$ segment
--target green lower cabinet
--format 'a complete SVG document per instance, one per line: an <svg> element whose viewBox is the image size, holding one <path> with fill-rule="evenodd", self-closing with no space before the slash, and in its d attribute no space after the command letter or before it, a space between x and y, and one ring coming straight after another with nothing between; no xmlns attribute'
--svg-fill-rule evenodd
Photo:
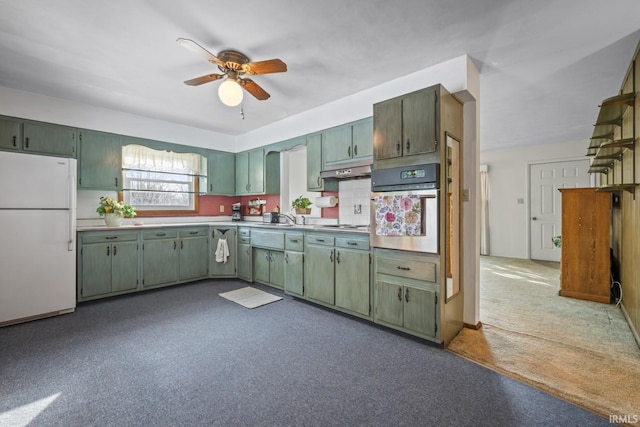
<svg viewBox="0 0 640 427"><path fill-rule="evenodd" d="M78 281L78 300L82 301L105 297L126 292L135 291L138 287L138 243L137 233L112 234L96 233L94 234L86 234L81 237L81 246L79 252Z"/></svg>
<svg viewBox="0 0 640 427"><path fill-rule="evenodd" d="M253 280L252 273L252 253L251 244L239 243L237 253L237 278L250 282L254 281Z"/></svg>
<svg viewBox="0 0 640 427"><path fill-rule="evenodd" d="M437 292L412 286L378 280L375 289L375 320L381 323L402 328L426 337L435 337L437 332L436 323Z"/></svg>
<svg viewBox="0 0 640 427"><path fill-rule="evenodd" d="M210 277L214 278L219 277L235 277L236 273L236 251L237 233L235 227L215 227L217 228L212 228L210 245ZM224 261L224 257L221 257L219 262L216 253L219 243L222 238L225 241L230 255L226 258L226 262Z"/></svg>
<svg viewBox="0 0 640 427"><path fill-rule="evenodd" d="M303 274L304 270L304 254L300 252L290 251L284 251L284 287L285 293L302 297L304 294L303 280L304 276Z"/></svg>
<svg viewBox="0 0 640 427"><path fill-rule="evenodd" d="M370 315L370 253L367 251L354 250L341 248L336 248L335 265L335 306L366 316Z"/></svg>
<svg viewBox="0 0 640 427"><path fill-rule="evenodd" d="M335 301L334 260L334 248L318 246L307 245L305 252L306 257L304 265L304 286L307 299L313 301L334 305Z"/></svg>
<svg viewBox="0 0 640 427"><path fill-rule="evenodd" d="M179 242L180 249L179 254L179 281L185 281L201 279L208 277L209 257L208 259L209 240L207 235L207 230L204 230L204 236L195 237L181 238Z"/></svg>
<svg viewBox="0 0 640 427"><path fill-rule="evenodd" d="M281 251L277 251L260 248L253 248L253 281L280 288L284 288L284 253Z"/></svg>
<svg viewBox="0 0 640 427"><path fill-rule="evenodd" d="M144 241L143 246L143 287L146 288L157 286L172 284L178 282L179 255L177 238L163 239Z"/></svg>

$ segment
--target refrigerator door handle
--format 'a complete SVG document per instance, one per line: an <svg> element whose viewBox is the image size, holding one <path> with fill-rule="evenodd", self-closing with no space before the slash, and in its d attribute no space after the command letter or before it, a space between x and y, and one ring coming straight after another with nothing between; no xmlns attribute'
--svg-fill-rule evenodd
<svg viewBox="0 0 640 427"><path fill-rule="evenodd" d="M74 251L75 231L75 217L74 212L76 205L76 194L75 181L76 177L72 165L73 162L69 162L69 172L68 176L69 180L68 185L69 196L68 225L68 251Z"/></svg>

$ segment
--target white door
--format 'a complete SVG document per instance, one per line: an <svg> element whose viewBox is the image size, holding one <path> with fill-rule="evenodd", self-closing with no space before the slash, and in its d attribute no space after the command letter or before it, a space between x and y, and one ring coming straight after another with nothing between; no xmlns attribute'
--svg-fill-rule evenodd
<svg viewBox="0 0 640 427"><path fill-rule="evenodd" d="M560 250L553 245L552 236L561 235L561 195L558 188L579 188L591 186L591 178L588 173L589 159L565 161L531 164L529 165L530 201L530 259L560 262Z"/></svg>

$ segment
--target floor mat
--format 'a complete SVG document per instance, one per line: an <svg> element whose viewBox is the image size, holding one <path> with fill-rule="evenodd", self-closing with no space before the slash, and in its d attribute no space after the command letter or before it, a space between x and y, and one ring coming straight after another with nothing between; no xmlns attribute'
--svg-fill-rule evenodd
<svg viewBox="0 0 640 427"><path fill-rule="evenodd" d="M268 293L252 287L245 287L243 288L232 291L221 293L218 295L224 298L248 308L252 309L258 307L283 299L282 298Z"/></svg>

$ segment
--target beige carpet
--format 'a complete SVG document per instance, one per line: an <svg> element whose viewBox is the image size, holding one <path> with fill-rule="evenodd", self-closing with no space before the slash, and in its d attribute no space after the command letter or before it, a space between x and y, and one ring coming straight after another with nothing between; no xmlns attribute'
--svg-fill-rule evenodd
<svg viewBox="0 0 640 427"><path fill-rule="evenodd" d="M448 350L599 414L608 419L610 415L627 416L627 420L640 419L640 350L619 307L558 296L559 284L559 263L492 257L481 257L480 300L480 319L484 327L479 330L464 329L449 345Z"/></svg>

